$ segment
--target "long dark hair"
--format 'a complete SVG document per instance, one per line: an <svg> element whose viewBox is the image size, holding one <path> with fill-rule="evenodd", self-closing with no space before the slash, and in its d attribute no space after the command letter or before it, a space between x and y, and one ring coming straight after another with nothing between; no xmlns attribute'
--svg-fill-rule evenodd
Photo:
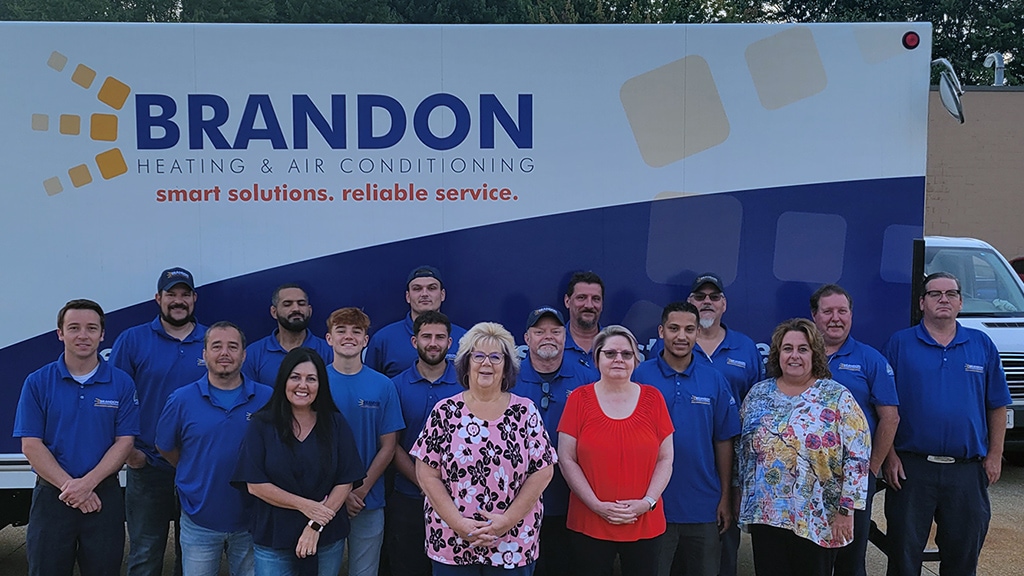
<svg viewBox="0 0 1024 576"><path fill-rule="evenodd" d="M265 406L255 415L271 424L284 444L293 447L297 442L293 430L294 417L291 404L287 399L286 388L290 375L298 364L310 362L315 366L318 378L318 392L310 407L318 416L314 430L324 465L321 470L332 470L334 466L328 466L334 459L335 449L333 445L334 425L333 413L339 412L331 394L327 370L323 360L317 352L309 348L299 347L288 352L283 360L277 375L272 396Z"/></svg>

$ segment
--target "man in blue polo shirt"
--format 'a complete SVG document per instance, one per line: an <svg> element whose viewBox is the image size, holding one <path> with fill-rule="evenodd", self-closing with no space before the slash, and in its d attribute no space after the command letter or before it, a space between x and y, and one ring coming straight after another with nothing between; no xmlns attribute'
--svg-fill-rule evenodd
<svg viewBox="0 0 1024 576"><path fill-rule="evenodd" d="M377 576L383 539L385 502L383 474L394 456L398 432L405 427L395 385L390 379L363 364L360 356L367 344L370 319L359 309L350 307L334 311L327 321L328 327L327 340L335 353L333 363L327 367L331 395L353 431L360 456L367 468L364 483L351 491L346 501L347 512L350 518L350 533L347 541L350 576Z"/></svg>
<svg viewBox="0 0 1024 576"><path fill-rule="evenodd" d="M71 300L60 310L57 320L57 335L64 345L64 351L56 361L27 376L17 407L13 437L21 438L22 450L38 477L33 493L27 535L27 555L30 576L70 576L77 561L81 574L116 574L120 566L124 543L124 506L117 474L132 448L133 438L139 429L138 408L134 386L129 376L101 359L97 353L104 336L105 318L102 308L91 300Z"/></svg>
<svg viewBox="0 0 1024 576"><path fill-rule="evenodd" d="M527 357L522 361L517 381L511 392L531 399L540 411L548 436L557 449L557 427L569 394L574 389L598 380L600 375L594 368L582 363L574 356L565 354L566 332L564 320L560 312L549 306L533 310L528 316L524 340L528 349ZM543 528L540 532L540 554L536 563L535 576L570 574L574 565L569 544L569 532L566 526L569 495L569 489L557 465L554 475L543 494L544 510Z"/></svg>
<svg viewBox="0 0 1024 576"><path fill-rule="evenodd" d="M157 576L161 574L170 521L178 523L179 507L174 488L174 468L160 455L155 446L156 427L166 401L171 392L202 377L207 372L203 356L203 338L206 328L194 319L194 309L197 298L192 273L182 268L173 268L163 271L158 279L155 299L160 311L154 321L127 329L115 340L110 357L111 363L128 373L136 384L140 406L140 433L135 439L135 447L129 455L125 499L129 546L127 576ZM176 551L175 574L181 575L180 546L180 530L175 530Z"/></svg>
<svg viewBox="0 0 1024 576"><path fill-rule="evenodd" d="M689 302L675 302L664 308L658 331L663 343L662 353L637 367L632 377L636 382L656 386L663 394L675 427L674 448L678 462L685 462L686 466L675 466L663 496L668 527L662 541L658 575L713 576L719 573L721 554L720 535L733 524L730 482L733 462L733 439L740 431L738 408L725 378L706 362L695 361L693 351L697 340L699 316L697 308Z"/></svg>
<svg viewBox="0 0 1024 576"><path fill-rule="evenodd" d="M181 505L181 538L183 571L190 576L216 576L219 572L221 557L226 552L231 576L250 576L254 575L253 542L248 529L248 497L229 484L251 415L264 406L272 394L270 387L242 376L241 369L246 354L244 334L235 324L223 321L210 325L205 334L204 358L209 373L197 381L175 391L170 396L158 423L156 445L165 459L176 467L175 481Z"/></svg>
<svg viewBox="0 0 1024 576"><path fill-rule="evenodd" d="M412 366L417 358L416 350L408 344L414 335L413 323L419 314L429 311L439 311L446 297L446 293L439 269L425 265L413 269L408 275L405 294L406 300L410 307L410 311L404 319L387 325L376 332L370 340L365 355L365 364L374 370L392 378ZM467 331L462 327L452 324L451 335L453 346L449 352L449 359L453 359L458 348L458 341Z"/></svg>
<svg viewBox="0 0 1024 576"><path fill-rule="evenodd" d="M865 510L854 510L854 538L852 543L839 549L833 572L835 576L866 576L865 558L870 532L872 501L875 488L875 480L890 449L899 422L898 401L892 369L880 353L850 336L852 325L852 298L846 290L836 284L826 284L817 289L810 298L810 307L813 321L824 339L832 378L850 390L866 416L872 436L868 496Z"/></svg>
<svg viewBox="0 0 1024 576"><path fill-rule="evenodd" d="M564 304L568 311L569 319L564 348L566 355L572 357L575 362L580 362L589 367L593 366L592 349L593 341L601 329L600 318L603 310L604 286L602 279L593 271L580 271L572 274L568 283L564 298Z"/></svg>
<svg viewBox="0 0 1024 576"><path fill-rule="evenodd" d="M280 286L273 292L271 301L270 314L278 323L278 328L271 334L249 345L246 349L245 361L242 368L242 374L247 378L263 383L271 384L275 382L281 363L288 352L297 347L306 347L315 350L328 365L333 361L333 352L326 340L314 335L308 328L313 310L305 290L297 284L289 283Z"/></svg>
<svg viewBox="0 0 1024 576"><path fill-rule="evenodd" d="M694 281L687 301L695 306L699 313L697 338L693 354L699 361L710 364L726 378L734 400L740 406L751 386L765 378L764 362L761 355L752 339L733 329L727 328L722 319L727 308L727 301L722 280L717 274L705 273L698 276ZM736 576L740 531L736 524L732 523L722 536L722 554L719 572L720 576ZM662 350L663 342L659 340L649 353L653 357L659 356ZM732 494L735 499L739 494Z"/></svg>
<svg viewBox="0 0 1024 576"><path fill-rule="evenodd" d="M934 518L941 574L974 575L991 516L988 487L1000 479L1007 406L1012 402L996 345L982 332L962 326L955 320L962 306L959 280L950 273L938 272L925 278L919 306L923 314L920 324L893 334L883 351L893 369L900 403L900 420L894 443L882 468L888 487L885 498L888 544L888 574L898 576L920 575L924 547Z"/></svg>
<svg viewBox="0 0 1024 576"><path fill-rule="evenodd" d="M446 315L435 311L425 311L417 317L413 324L414 334L411 344L419 355L416 363L393 379L398 395L406 427L400 434L393 461L398 473L395 477L394 491L388 495L386 533L389 566L392 574L404 576L431 576L432 565L424 550L425 530L423 515L424 497L416 478L414 461L408 453L415 443L433 407L441 400L463 391L457 379L453 363L446 358L452 342L450 335L451 324Z"/></svg>

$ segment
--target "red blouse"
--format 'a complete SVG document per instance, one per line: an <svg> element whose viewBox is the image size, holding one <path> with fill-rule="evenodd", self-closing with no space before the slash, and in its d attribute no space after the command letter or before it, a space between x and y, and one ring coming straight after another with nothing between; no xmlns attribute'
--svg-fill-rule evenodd
<svg viewBox="0 0 1024 576"><path fill-rule="evenodd" d="M642 385L639 399L633 413L625 419L613 419L604 414L599 404L593 383L576 389L569 396L557 430L576 438L576 459L587 481L599 500L612 501L643 498L650 484L656 464L660 445L674 430L663 396L654 386ZM660 535L667 529L663 508L659 503L656 510L641 515L636 523L624 525L611 525L586 506L573 492L570 496L567 521L568 528L596 539L626 542L652 538Z"/></svg>

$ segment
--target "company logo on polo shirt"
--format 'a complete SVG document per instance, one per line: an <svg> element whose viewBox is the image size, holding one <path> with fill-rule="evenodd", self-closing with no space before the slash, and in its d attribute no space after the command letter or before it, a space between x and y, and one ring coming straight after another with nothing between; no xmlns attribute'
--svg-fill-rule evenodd
<svg viewBox="0 0 1024 576"><path fill-rule="evenodd" d="M728 365L735 366L741 368L746 368L746 364L744 361L738 360L731 358L727 358L726 363Z"/></svg>
<svg viewBox="0 0 1024 576"><path fill-rule="evenodd" d="M984 367L980 365L975 365L967 363L965 365L965 371L975 373L984 373Z"/></svg>
<svg viewBox="0 0 1024 576"><path fill-rule="evenodd" d="M691 395L691 404L697 404L710 405L712 400L708 397L701 396Z"/></svg>
<svg viewBox="0 0 1024 576"><path fill-rule="evenodd" d="M861 371L861 365L857 364L840 363L838 366L838 370L857 371Z"/></svg>
<svg viewBox="0 0 1024 576"><path fill-rule="evenodd" d="M375 409L379 409L381 405L380 401L361 399L359 399L358 404L359 408Z"/></svg>
<svg viewBox="0 0 1024 576"><path fill-rule="evenodd" d="M95 398L94 403L94 407L105 408L110 408L117 409L119 406L119 400L106 400L99 398Z"/></svg>
<svg viewBox="0 0 1024 576"><path fill-rule="evenodd" d="M247 410L245 418L247 420L245 421L250 421L253 414L252 412L248 412Z"/></svg>
<svg viewBox="0 0 1024 576"><path fill-rule="evenodd" d="M197 358L197 367L206 367L206 363L204 358L201 356Z"/></svg>
<svg viewBox="0 0 1024 576"><path fill-rule="evenodd" d="M887 362L886 364L886 369L887 375L891 377L894 376L894 372L891 366Z"/></svg>

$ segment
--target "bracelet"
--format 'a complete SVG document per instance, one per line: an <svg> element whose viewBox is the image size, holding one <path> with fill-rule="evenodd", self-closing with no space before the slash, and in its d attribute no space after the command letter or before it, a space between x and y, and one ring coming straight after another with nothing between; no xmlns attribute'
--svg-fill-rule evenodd
<svg viewBox="0 0 1024 576"><path fill-rule="evenodd" d="M322 533L324 526L313 520L308 520L310 521L306 525L318 533Z"/></svg>

